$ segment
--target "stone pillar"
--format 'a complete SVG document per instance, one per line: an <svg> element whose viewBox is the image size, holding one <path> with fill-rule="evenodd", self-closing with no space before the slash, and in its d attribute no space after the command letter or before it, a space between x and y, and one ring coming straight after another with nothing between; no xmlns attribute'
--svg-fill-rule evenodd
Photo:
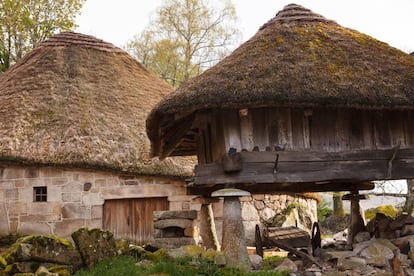
<svg viewBox="0 0 414 276"><path fill-rule="evenodd" d="M250 193L239 189L222 189L212 193L212 197L224 197L223 214L222 220L223 218L222 250L226 259L226 266L232 268L237 268L244 271L250 271L251 268L250 261L247 250L245 234L241 213L241 205L239 199L240 196L250 196Z"/></svg>

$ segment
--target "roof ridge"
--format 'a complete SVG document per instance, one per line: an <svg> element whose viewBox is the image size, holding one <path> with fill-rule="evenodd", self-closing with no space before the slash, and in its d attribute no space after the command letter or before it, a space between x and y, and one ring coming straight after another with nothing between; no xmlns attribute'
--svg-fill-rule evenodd
<svg viewBox="0 0 414 276"><path fill-rule="evenodd" d="M334 20L330 20L319 14L315 13L309 9L306 8L300 5L294 4L287 4L282 10L277 13L275 17L271 19L258 30L261 30L272 24L277 22L281 23L298 22L317 22L332 23L337 24Z"/></svg>
<svg viewBox="0 0 414 276"><path fill-rule="evenodd" d="M90 35L87 35L70 31L66 32L62 32L54 35L38 44L38 47L49 47L64 46L75 45L83 47L87 47L109 52L113 52L124 53L125 51L109 42L102 40Z"/></svg>

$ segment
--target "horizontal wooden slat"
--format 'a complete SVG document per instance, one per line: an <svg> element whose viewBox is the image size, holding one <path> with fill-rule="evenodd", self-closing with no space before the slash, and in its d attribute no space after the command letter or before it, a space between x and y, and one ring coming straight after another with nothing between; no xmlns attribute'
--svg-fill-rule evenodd
<svg viewBox="0 0 414 276"><path fill-rule="evenodd" d="M213 163L196 166L194 182L195 185L207 185L241 183L259 183L263 184L288 182L291 183L312 182L329 181L347 181L354 182L378 180L414 178L414 150L410 149L398 150L394 149L387 150L365 151L335 153L313 152L241 152L242 168L241 172L228 173L224 173L222 164L218 163Z"/></svg>
<svg viewBox="0 0 414 276"><path fill-rule="evenodd" d="M262 152L239 152L245 162L261 162L266 163L275 161L278 154L278 161L304 162L302 161L334 161L345 160L349 161L358 160L388 160L393 157L395 151L395 159L414 159L414 149L400 149L388 148L390 149L378 150L364 150L340 152L331 152L309 151L284 151Z"/></svg>

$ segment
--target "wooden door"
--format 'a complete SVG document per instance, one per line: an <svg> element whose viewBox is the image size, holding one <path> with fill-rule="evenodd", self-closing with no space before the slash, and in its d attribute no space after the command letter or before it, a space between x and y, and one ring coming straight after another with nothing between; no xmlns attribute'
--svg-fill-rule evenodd
<svg viewBox="0 0 414 276"><path fill-rule="evenodd" d="M166 197L160 198L145 198L125 199L107 200L105 201L103 210L104 216L103 227L113 233L115 238L123 238L135 241L140 244L144 244L152 240L154 231L153 220L153 211L168 210L168 201Z"/></svg>

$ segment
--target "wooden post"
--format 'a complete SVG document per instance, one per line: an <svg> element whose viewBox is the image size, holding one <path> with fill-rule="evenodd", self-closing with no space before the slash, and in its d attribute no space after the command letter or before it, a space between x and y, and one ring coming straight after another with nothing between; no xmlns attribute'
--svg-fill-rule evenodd
<svg viewBox="0 0 414 276"><path fill-rule="evenodd" d="M360 195L358 191L353 191L349 194L347 194L342 197L343 200L350 200L351 210L349 227L348 228L348 235L347 244L352 246L354 238L357 233L362 231L366 231L366 228L364 220L361 213L361 210L359 202L360 199L366 199L366 195Z"/></svg>

